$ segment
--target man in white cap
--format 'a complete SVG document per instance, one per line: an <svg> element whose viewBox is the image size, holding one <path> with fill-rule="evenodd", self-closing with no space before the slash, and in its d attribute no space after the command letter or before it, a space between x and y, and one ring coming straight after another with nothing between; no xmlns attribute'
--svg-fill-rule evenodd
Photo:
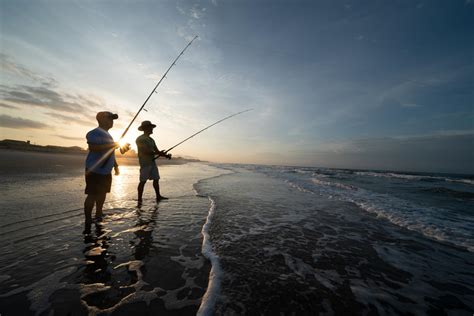
<svg viewBox="0 0 474 316"><path fill-rule="evenodd" d="M153 129L157 126L149 121L143 121L138 129L139 131L143 131L143 134L136 139L140 169L140 182L138 186L138 204L142 205L142 198L145 184L147 180L153 180L153 185L156 195L156 201L158 202L161 200L168 198L161 196L159 184L160 175L157 167L155 161L156 156L164 156L171 160L171 154L167 154L163 151L158 150L155 141L149 136L153 133Z"/></svg>
<svg viewBox="0 0 474 316"><path fill-rule="evenodd" d="M85 223L85 229L84 233L90 233L90 228L92 221L92 210L96 205L96 218L100 220L103 215L102 209L106 197L106 193L110 192L112 178L111 174L113 167L117 175L119 172L118 165L115 159L115 149L119 147L122 154L130 149L129 143L120 148L119 144L114 141L108 130L113 127L114 120L118 119L118 115L106 111L97 113L96 118L98 122L98 127L88 132L86 136L89 150L85 163L86 170L85 174L86 184L85 193L87 196L84 203Z"/></svg>

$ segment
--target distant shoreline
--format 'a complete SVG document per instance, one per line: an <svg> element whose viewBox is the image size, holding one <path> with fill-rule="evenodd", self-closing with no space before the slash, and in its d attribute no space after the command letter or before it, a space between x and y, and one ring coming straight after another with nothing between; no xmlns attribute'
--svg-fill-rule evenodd
<svg viewBox="0 0 474 316"><path fill-rule="evenodd" d="M4 149L26 151L38 152L59 153L67 153L80 154L88 152L79 146L63 147L64 146L46 145L47 146L33 144L29 141L24 141L9 139L5 139L0 141L0 149Z"/></svg>
<svg viewBox="0 0 474 316"><path fill-rule="evenodd" d="M77 153L65 152L52 152L10 149L0 148L0 174L15 174L20 175L26 173L82 173L85 167L85 160L87 151ZM170 160L161 158L156 160L158 166L173 165L178 165L185 164L189 162L202 162L194 159L186 159L178 157ZM118 164L122 166L139 166L137 157L122 157L116 154Z"/></svg>
<svg viewBox="0 0 474 316"><path fill-rule="evenodd" d="M74 157L81 157L83 160L89 151L77 146L65 147L61 146L49 145L44 146L42 145L31 144L30 141L25 141L10 139L5 139L0 141L0 150L4 150L28 154L32 154L36 153L41 154L68 155L71 157L67 160L74 160L74 165L79 164ZM117 162L124 165L138 165L138 159L136 152L131 150L124 155L116 154ZM202 162L197 159L190 159L179 157L177 157L170 160L166 159L157 159L156 161L158 165L175 165L184 164L190 162ZM59 156L54 158L60 158Z"/></svg>

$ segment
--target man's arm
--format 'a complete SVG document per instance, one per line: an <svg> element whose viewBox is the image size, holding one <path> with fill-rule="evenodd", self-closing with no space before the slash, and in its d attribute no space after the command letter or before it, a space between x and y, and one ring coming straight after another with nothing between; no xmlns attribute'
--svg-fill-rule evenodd
<svg viewBox="0 0 474 316"><path fill-rule="evenodd" d="M116 160L114 160L114 167L115 175L119 175L120 173L119 166Z"/></svg>
<svg viewBox="0 0 474 316"><path fill-rule="evenodd" d="M120 147L118 143L114 142L115 143L101 144L94 144L88 143L88 147L89 151L94 152L101 152L109 150L113 148L115 149L116 148Z"/></svg>
<svg viewBox="0 0 474 316"><path fill-rule="evenodd" d="M137 147L139 151L140 152L146 154L153 154L155 153L154 149L152 149L145 144L138 142L137 143Z"/></svg>

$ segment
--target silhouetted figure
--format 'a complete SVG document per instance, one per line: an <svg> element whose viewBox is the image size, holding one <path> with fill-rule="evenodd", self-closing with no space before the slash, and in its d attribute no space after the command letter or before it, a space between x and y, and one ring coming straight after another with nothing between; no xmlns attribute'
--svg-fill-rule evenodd
<svg viewBox="0 0 474 316"><path fill-rule="evenodd" d="M160 192L159 181L160 177L158 168L155 162L155 156L164 156L171 160L171 154L166 154L165 152L158 149L154 140L149 136L153 133L153 129L157 126L149 121L143 121L138 129L139 131L143 131L143 135L139 136L136 140L140 169L140 182L138 186L138 204L141 206L144 187L147 180L153 180L153 186L155 190L157 203L158 201L168 198L161 196Z"/></svg>
<svg viewBox="0 0 474 316"><path fill-rule="evenodd" d="M87 194L84 204L85 224L85 229L84 233L89 234L92 220L92 210L96 205L96 218L100 220L103 215L102 209L105 201L106 195L110 191L112 179L111 172L114 167L116 174L119 174L118 164L115 159L115 149L120 147L118 143L114 142L113 137L107 132L113 125L113 120L118 119L118 115L110 112L99 112L96 116L99 126L86 134L89 152L85 161L86 169L85 175L86 183L85 194ZM129 143L120 149L122 154L129 150Z"/></svg>

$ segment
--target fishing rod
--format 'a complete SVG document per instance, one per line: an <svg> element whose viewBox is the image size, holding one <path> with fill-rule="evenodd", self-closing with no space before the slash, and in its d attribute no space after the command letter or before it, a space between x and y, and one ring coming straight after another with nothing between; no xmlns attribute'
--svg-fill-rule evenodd
<svg viewBox="0 0 474 316"><path fill-rule="evenodd" d="M160 79L154 88L148 96L133 118L120 137L118 143L122 140L127 133L129 129L145 106L153 94L153 93L157 93L156 90L161 83L166 77L166 76L173 66L175 66L178 59L183 55L186 50L198 37L197 34L186 46L174 60L166 71ZM112 148L106 152L96 163L91 169L93 169L101 163L103 167L107 163L115 148ZM122 145L120 148L122 154L128 149L122 149ZM127 143L127 148L129 145Z"/></svg>
<svg viewBox="0 0 474 316"><path fill-rule="evenodd" d="M122 140L135 120L138 116L141 111L142 111L146 104L153 94L153 93L157 93L156 90L161 83L166 77L166 76L173 66L175 66L177 61L184 53L188 47L192 44L194 40L198 38L197 34L186 46L180 53L172 63L165 73L163 75L159 81L146 99L127 127L122 134L119 140L119 141Z"/></svg>
<svg viewBox="0 0 474 316"><path fill-rule="evenodd" d="M193 134L175 145L171 147L165 151L163 151L158 155L153 158L153 160L155 160L161 156L167 156L167 153L178 146L197 135L213 126L230 118L249 111L254 110L252 109L248 109L237 113L235 113L217 121L210 125ZM167 158L170 159L170 156Z"/></svg>

